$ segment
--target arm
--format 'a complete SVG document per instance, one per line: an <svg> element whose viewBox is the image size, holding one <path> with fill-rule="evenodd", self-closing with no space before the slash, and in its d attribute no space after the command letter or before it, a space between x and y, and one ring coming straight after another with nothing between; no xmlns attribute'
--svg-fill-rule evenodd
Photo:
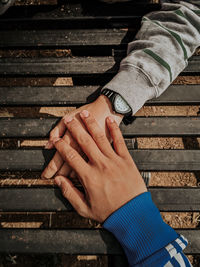
<svg viewBox="0 0 200 267"><path fill-rule="evenodd" d="M152 201L150 195L138 170L129 153L120 130L116 122L111 117L106 119L106 124L113 140L114 150L112 148L103 131L91 113L85 111L80 113L81 118L87 130L86 132L79 122L70 117L66 118L65 122L69 131L80 146L89 159L88 163L72 148L62 139L55 139L54 142L56 148L64 160L73 168L82 184L85 192L85 195L77 189L67 177L61 176L56 176L55 181L62 191L65 198L67 198L80 215L103 223L103 227L113 233L121 244L127 256L130 266L164 266L169 260L173 265L173 260L181 259L187 262L187 258L181 253L186 245L184 237L180 236L168 225L163 221L157 208Z"/></svg>
<svg viewBox="0 0 200 267"><path fill-rule="evenodd" d="M157 97L162 94L171 83L188 64L188 58L194 53L196 48L200 45L200 0L190 1L160 1L163 3L161 10L152 12L143 17L141 28L137 34L135 40L128 45L127 57L122 60L119 72L105 87L117 92L121 94L127 101L132 108L134 114L141 108L146 101L152 98ZM192 5L191 3L195 3L197 5Z"/></svg>
<svg viewBox="0 0 200 267"><path fill-rule="evenodd" d="M120 71L106 87L121 94L127 100L131 106L134 114L140 109L147 100L159 96L188 64L187 59L193 54L195 50L200 44L200 20L199 13L200 1L187 1L196 4L196 7L186 2L174 1L168 1L168 4L163 4L161 11L153 12L143 17L142 26L134 41L129 44L128 49L128 56L121 62ZM105 221L103 226L114 234L123 247L129 260L130 265L155 266L190 266L190 263L182 251L188 243L184 237L178 237L173 239L173 233L169 234L166 238L172 238L168 245L163 246L160 242L156 243L156 239L152 239L148 240L148 237L156 236L160 235L164 237L164 233L167 233L159 213L155 209L150 196L142 194L118 210ZM136 219L141 217L146 218L141 228L141 221ZM151 249L155 249L157 245L158 250L154 253L151 253ZM136 236L134 229L139 229ZM138 209L134 205L138 203ZM153 222L149 219L153 217ZM130 242L132 246L130 250Z"/></svg>
<svg viewBox="0 0 200 267"><path fill-rule="evenodd" d="M178 4L172 3L163 4L161 11L152 12L143 17L142 26L134 41L129 44L128 49L128 55L121 63L120 71L105 87L121 94L132 108L133 114L138 111L148 99L159 96L185 67L187 63L185 56L190 57L200 43L200 19L197 7L182 1ZM73 117L84 109L89 109L93 114L107 135L108 139L111 140L105 126L105 118L110 115L114 116L119 126L123 116L112 111L112 107L108 99L104 96L99 96L97 100L70 113ZM71 171L66 162L65 164L57 151L53 158L41 175L45 178L52 178L56 173L68 176ZM66 129L64 122L65 115L58 125L51 131L49 141L46 148L53 148L53 138L62 136L71 146L75 148L81 153L80 149ZM181 43L177 41L179 38L173 36L177 34L181 37ZM200 1L189 1L194 2L200 6ZM79 116L74 117L79 121ZM158 58L162 58L161 62Z"/></svg>

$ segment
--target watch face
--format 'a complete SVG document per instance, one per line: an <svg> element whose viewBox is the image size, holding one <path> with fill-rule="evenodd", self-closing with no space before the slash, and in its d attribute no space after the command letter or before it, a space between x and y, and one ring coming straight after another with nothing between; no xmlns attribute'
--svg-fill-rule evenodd
<svg viewBox="0 0 200 267"><path fill-rule="evenodd" d="M129 106L126 102L120 95L116 95L114 103L115 109L116 112L120 113L125 114L131 111L130 107Z"/></svg>

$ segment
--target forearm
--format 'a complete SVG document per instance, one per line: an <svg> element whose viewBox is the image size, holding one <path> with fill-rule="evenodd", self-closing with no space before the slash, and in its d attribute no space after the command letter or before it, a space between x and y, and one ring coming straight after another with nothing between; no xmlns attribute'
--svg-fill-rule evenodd
<svg viewBox="0 0 200 267"><path fill-rule="evenodd" d="M143 17L141 28L137 34L135 40L128 45L128 56L121 61L119 72L105 87L117 92L121 94L127 101L132 108L134 114L141 108L146 101L154 97L158 97L171 83L188 64L188 59L193 54L195 50L200 44L200 19L198 5L200 6L200 1L189 1L197 4L195 6L185 1L168 1L169 3L163 3L161 10L152 12Z"/></svg>

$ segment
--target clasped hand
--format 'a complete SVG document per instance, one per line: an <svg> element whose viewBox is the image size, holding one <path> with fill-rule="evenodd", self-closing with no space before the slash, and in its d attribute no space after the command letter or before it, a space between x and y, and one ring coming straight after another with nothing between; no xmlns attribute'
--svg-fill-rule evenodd
<svg viewBox="0 0 200 267"><path fill-rule="evenodd" d="M64 139L56 138L53 141L55 147L65 162L74 170L84 189L85 193L82 192L75 187L69 178L60 175L55 177L56 184L61 188L63 196L67 199L75 209L81 216L102 222L112 213L133 198L142 193L147 191L145 184L127 148L121 132L118 125L112 117L106 117L106 125L113 141L114 149L112 147L102 128L101 128L92 114L84 109L79 115L85 127L77 120L71 117L66 117L65 122L67 129L78 144L88 159L88 162L71 146Z"/></svg>

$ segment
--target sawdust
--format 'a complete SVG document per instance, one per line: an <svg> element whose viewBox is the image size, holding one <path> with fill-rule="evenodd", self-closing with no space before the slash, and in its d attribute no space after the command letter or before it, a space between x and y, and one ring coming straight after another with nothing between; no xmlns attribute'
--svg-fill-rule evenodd
<svg viewBox="0 0 200 267"><path fill-rule="evenodd" d="M173 228L177 229L178 228L197 228L200 222L200 213L198 212L183 212L185 213L177 212L161 212L161 213L163 220Z"/></svg>
<svg viewBox="0 0 200 267"><path fill-rule="evenodd" d="M138 149L198 149L200 146L200 138L198 137L187 137L183 138L177 137L178 138L166 137L156 137L154 138L136 138L138 146Z"/></svg>
<svg viewBox="0 0 200 267"><path fill-rule="evenodd" d="M199 173L189 172L151 172L151 175L150 186L154 186L173 187L185 186L192 187L199 186L200 176L200 174Z"/></svg>
<svg viewBox="0 0 200 267"><path fill-rule="evenodd" d="M40 228L43 222L1 222L1 227L4 228Z"/></svg>

